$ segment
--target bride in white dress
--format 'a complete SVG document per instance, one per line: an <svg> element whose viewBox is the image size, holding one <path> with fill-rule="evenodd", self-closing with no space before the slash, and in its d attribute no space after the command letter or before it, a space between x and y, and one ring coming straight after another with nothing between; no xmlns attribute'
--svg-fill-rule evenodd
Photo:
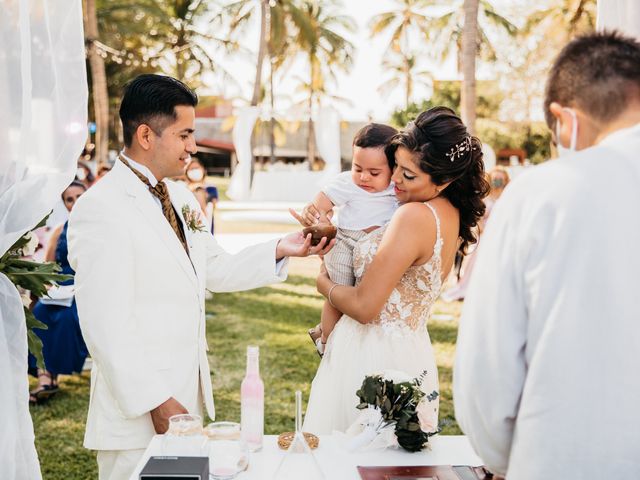
<svg viewBox="0 0 640 480"><path fill-rule="evenodd" d="M335 430L344 431L354 422L359 413L356 393L366 375L397 369L416 378L426 371L423 386L424 392L438 391L438 377L435 359L426 325L432 305L440 294L442 283L452 266L458 248L464 249L476 240L473 228L484 213L483 199L489 188L484 173L480 140L469 136L463 123L452 111L444 107L437 107L421 114L393 139L385 152L396 164L392 178L397 198L402 205L387 225L372 232L360 241L354 249L354 271L357 284L353 287L334 284L323 270L318 278L318 290L344 314L329 337L323 358L313 381L303 429L318 434L328 434ZM437 427L438 400L433 402L433 428Z"/></svg>

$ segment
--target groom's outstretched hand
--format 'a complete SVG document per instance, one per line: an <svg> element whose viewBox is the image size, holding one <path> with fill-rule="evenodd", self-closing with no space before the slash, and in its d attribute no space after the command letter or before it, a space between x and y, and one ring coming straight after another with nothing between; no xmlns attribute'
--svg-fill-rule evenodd
<svg viewBox="0 0 640 480"><path fill-rule="evenodd" d="M185 414L189 413L183 405L175 399L171 397L150 412L154 428L157 434L164 434L168 430L169 424L169 418L174 415L181 414Z"/></svg>
<svg viewBox="0 0 640 480"><path fill-rule="evenodd" d="M335 239L332 239L329 243L324 236L317 246L311 246L311 239L313 235L309 234L306 236L301 232L294 232L282 238L278 243L276 250L276 261L288 256L291 257L304 257L316 254L323 255L329 252L335 243Z"/></svg>

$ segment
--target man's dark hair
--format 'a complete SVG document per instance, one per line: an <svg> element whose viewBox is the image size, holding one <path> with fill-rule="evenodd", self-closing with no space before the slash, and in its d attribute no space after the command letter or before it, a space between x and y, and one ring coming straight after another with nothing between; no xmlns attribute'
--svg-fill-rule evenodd
<svg viewBox="0 0 640 480"><path fill-rule="evenodd" d="M371 148L386 147L394 136L398 133L396 129L387 125L375 123L369 123L356 132L353 141L353 146L364 148Z"/></svg>
<svg viewBox="0 0 640 480"><path fill-rule="evenodd" d="M564 106L576 106L598 121L606 122L613 119L623 112L633 98L640 98L640 43L633 38L625 36L615 31L606 31L578 37L565 46L556 59L551 69L546 86L544 109L547 123L551 129L555 127L555 120L549 109L551 103L556 102Z"/></svg>
<svg viewBox="0 0 640 480"><path fill-rule="evenodd" d="M137 128L142 124L148 125L156 134L161 135L163 130L177 118L175 107L182 105L195 107L199 101L197 95L183 83L171 77L152 74L144 74L138 76L126 85L119 112L123 127L123 134L125 146L129 147Z"/></svg>

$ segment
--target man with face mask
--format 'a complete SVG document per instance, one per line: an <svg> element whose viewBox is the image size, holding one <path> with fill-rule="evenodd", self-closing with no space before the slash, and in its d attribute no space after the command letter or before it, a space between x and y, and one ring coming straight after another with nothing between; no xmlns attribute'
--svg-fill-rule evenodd
<svg viewBox="0 0 640 480"><path fill-rule="evenodd" d="M526 172L511 182L495 209L485 232L461 319L454 373L454 397L457 419L479 455L493 472L518 480L543 479L640 478L640 377L635 370L640 349L640 307L637 274L640 270L640 226L640 158L640 43L616 33L600 33L577 38L565 47L552 66L546 89L545 115L562 157Z"/></svg>

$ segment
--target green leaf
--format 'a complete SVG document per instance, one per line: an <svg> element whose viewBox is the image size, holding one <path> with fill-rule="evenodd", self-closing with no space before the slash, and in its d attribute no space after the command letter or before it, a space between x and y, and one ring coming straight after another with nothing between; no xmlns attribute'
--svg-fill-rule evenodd
<svg viewBox="0 0 640 480"><path fill-rule="evenodd" d="M46 369L42 352L43 345L41 339L31 330L27 330L27 340L29 352L36 358L37 368L44 370Z"/></svg>

